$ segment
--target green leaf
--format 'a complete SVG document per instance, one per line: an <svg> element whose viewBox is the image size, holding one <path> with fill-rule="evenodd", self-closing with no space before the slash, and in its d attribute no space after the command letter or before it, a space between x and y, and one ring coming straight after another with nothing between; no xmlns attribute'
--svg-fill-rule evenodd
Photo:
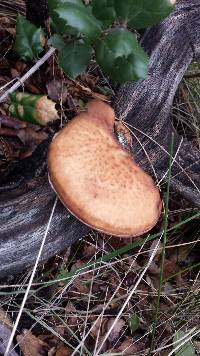
<svg viewBox="0 0 200 356"><path fill-rule="evenodd" d="M175 356L194 356L196 355L195 350L191 342L192 341L188 341L181 347L176 351L174 353ZM174 346L173 344L174 349L176 349L178 345L182 343L184 340L185 339L181 339L185 336L185 333L184 332L180 330L175 333L173 340ZM176 342L180 340L180 343L178 343Z"/></svg>
<svg viewBox="0 0 200 356"><path fill-rule="evenodd" d="M138 29L147 27L157 23L169 15L173 8L173 6L169 0L128 0L124 1L120 0L115 0L115 7L118 17L128 23L128 25L134 28Z"/></svg>
<svg viewBox="0 0 200 356"><path fill-rule="evenodd" d="M106 74L110 76L111 79L119 83L124 82L136 80L145 78L147 74L148 57L138 43L135 36L130 31L123 29L115 29L109 33L106 37L97 44L96 49L96 58L98 63L102 68Z"/></svg>
<svg viewBox="0 0 200 356"><path fill-rule="evenodd" d="M104 27L108 27L113 23L116 18L116 16L115 5L114 0L100 0L102 1L97 0L93 0L91 4L92 8L92 12L95 17L103 23Z"/></svg>
<svg viewBox="0 0 200 356"><path fill-rule="evenodd" d="M18 14L17 18L16 27L16 40L14 49L21 58L25 60L31 60L37 58L38 56L43 50L44 34L41 28L38 28L27 20L22 16Z"/></svg>
<svg viewBox="0 0 200 356"><path fill-rule="evenodd" d="M92 53L92 48L85 44L86 43L81 43L77 41L73 41L75 42L68 44L60 51L58 61L59 59L59 64L60 66L64 71L67 75L73 78L77 77L80 74L85 71L90 61Z"/></svg>
<svg viewBox="0 0 200 356"><path fill-rule="evenodd" d="M10 95L10 99L11 103L9 107L9 111L12 115L20 120L29 122L34 124L41 125L46 125L50 122L56 120L58 117L57 112L55 108L55 103L51 100L48 99L46 95L35 95L27 93L21 92L16 92Z"/></svg>
<svg viewBox="0 0 200 356"><path fill-rule="evenodd" d="M75 30L80 33L84 34L89 41L93 41L98 37L101 35L101 27L99 22L90 12L86 7L83 7L77 4L69 3L65 3L62 7L58 7L53 11L52 18L56 25L57 17L54 16L54 13L58 15L59 17L59 21L65 22L66 30L67 32L68 27L69 27Z"/></svg>
<svg viewBox="0 0 200 356"><path fill-rule="evenodd" d="M74 29L68 26L66 26L66 21L63 20L59 18L59 16L54 10L57 8L61 7L65 4L69 3L76 4L82 7L84 7L82 0L48 0L48 6L49 14L51 18L51 24L53 31L55 31L57 33L64 34L68 34L73 36L77 36L78 34L78 32Z"/></svg>
<svg viewBox="0 0 200 356"><path fill-rule="evenodd" d="M136 313L128 320L128 324L131 331L134 332L139 328L140 324L140 320Z"/></svg>
<svg viewBox="0 0 200 356"><path fill-rule="evenodd" d="M69 3L76 4L80 6L84 7L84 5L82 1L83 0L48 0L48 7L49 11L53 11L55 8L63 6L65 4Z"/></svg>
<svg viewBox="0 0 200 356"><path fill-rule="evenodd" d="M62 37L58 34L53 34L55 35L51 36L48 42L48 43L54 47L59 50L62 50L65 45L65 43Z"/></svg>

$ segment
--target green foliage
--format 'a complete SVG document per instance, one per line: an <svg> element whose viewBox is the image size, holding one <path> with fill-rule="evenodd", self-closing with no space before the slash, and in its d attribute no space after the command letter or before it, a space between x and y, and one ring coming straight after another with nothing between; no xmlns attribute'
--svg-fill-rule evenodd
<svg viewBox="0 0 200 356"><path fill-rule="evenodd" d="M114 0L100 0L102 1L97 0L93 0L91 5L92 7L92 12L96 18L102 22L104 27L106 28L110 26L115 20L117 16L116 13Z"/></svg>
<svg viewBox="0 0 200 356"><path fill-rule="evenodd" d="M34 124L38 124L37 119L35 108L37 101L43 96L39 95L33 95L25 93L17 92L16 92L10 95L10 97L11 105L10 103L9 110L10 114L20 120L29 122Z"/></svg>
<svg viewBox="0 0 200 356"><path fill-rule="evenodd" d="M49 41L59 52L59 63L65 73L73 78L85 71L89 63L92 53L95 53L97 61L107 76L115 82L121 83L145 78L147 74L148 59L146 54L138 43L136 37L130 30L144 28L158 22L168 15L173 8L169 0L92 0L88 6L81 0L48 0L48 5L51 22L51 27L54 34ZM30 24L20 15L17 22L17 28L16 49L18 54L24 59L34 59L42 50L41 39L41 30ZM115 24L115 29L111 29L113 24Z"/></svg>
<svg viewBox="0 0 200 356"><path fill-rule="evenodd" d="M71 3L79 6L84 7L82 0L48 0L48 4L49 14L51 18L51 24L52 28L55 32L63 35L68 34L74 36L78 35L77 30L67 25L66 21L61 19L59 16L60 15L56 13L56 9L58 9L62 7L63 5Z"/></svg>
<svg viewBox="0 0 200 356"><path fill-rule="evenodd" d="M140 320L137 314L136 313L128 320L128 324L131 331L133 334L140 326Z"/></svg>
<svg viewBox="0 0 200 356"><path fill-rule="evenodd" d="M115 29L110 32L104 39L100 41L96 48L96 58L98 63L103 69L106 74L110 76L111 79L118 82L123 82L140 79L146 77L147 71L148 58L144 51L138 44L136 38L132 33L127 30L123 29Z"/></svg>
<svg viewBox="0 0 200 356"><path fill-rule="evenodd" d="M57 112L55 108L55 103L47 98L47 96L41 95L35 95L22 92L16 92L10 95L10 101L9 110L10 114L20 120L28 122L34 124L45 125L49 122L57 119Z"/></svg>
<svg viewBox="0 0 200 356"><path fill-rule="evenodd" d="M43 51L44 34L42 30L43 29L38 28L27 20L22 16L18 14L16 25L16 35L15 50L20 57L25 60L31 60L37 58L39 54Z"/></svg>
<svg viewBox="0 0 200 356"><path fill-rule="evenodd" d="M50 37L49 42L49 44L53 46L55 48L59 50L62 50L65 45L65 41L63 40L62 36L58 34L54 34L54 35Z"/></svg>
<svg viewBox="0 0 200 356"><path fill-rule="evenodd" d="M173 7L169 0L129 0L123 1L119 0L115 0L115 7L117 14L118 18L126 22L130 27L138 29L147 27L159 22L164 18L169 15L173 8Z"/></svg>
<svg viewBox="0 0 200 356"><path fill-rule="evenodd" d="M70 77L74 78L81 73L85 71L90 61L92 53L92 48L88 46L88 45L84 43L80 43L79 41L74 41L73 43L67 44L63 48L60 52L59 55L59 63L60 67L65 71L63 72L67 73Z"/></svg>
<svg viewBox="0 0 200 356"><path fill-rule="evenodd" d="M186 341L185 344L175 351L174 354L176 356L194 356L196 355L195 350L191 342L192 341ZM174 345L174 349L176 349L180 343L181 344L184 340L184 336L186 338L185 334L184 332L180 330L175 333L173 340ZM180 340L180 342L176 342Z"/></svg>
<svg viewBox="0 0 200 356"><path fill-rule="evenodd" d="M58 26L60 19L64 25L65 34L68 34L68 29L71 35L71 29L75 31L78 34L84 34L87 39L92 42L93 41L100 36L101 32L101 27L99 22L90 12L87 8L75 3L68 2L55 8L52 14L52 19L54 23Z"/></svg>

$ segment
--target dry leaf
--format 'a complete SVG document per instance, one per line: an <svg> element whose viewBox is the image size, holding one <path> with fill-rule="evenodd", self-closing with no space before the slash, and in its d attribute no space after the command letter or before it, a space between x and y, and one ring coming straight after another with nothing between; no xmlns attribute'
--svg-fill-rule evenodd
<svg viewBox="0 0 200 356"><path fill-rule="evenodd" d="M8 313L6 313L1 307L0 310L0 322L8 327L8 328L12 329L13 326L11 321L8 315Z"/></svg>
<svg viewBox="0 0 200 356"><path fill-rule="evenodd" d="M57 351L55 355L56 356L71 356L71 355L73 351L69 348L65 346L61 346Z"/></svg>
<svg viewBox="0 0 200 356"><path fill-rule="evenodd" d="M24 356L35 356L44 355L44 352L47 352L49 347L48 348L48 344L41 340L37 337L33 335L30 331L26 330L24 330L22 334L17 336L17 341L21 350L22 351Z"/></svg>
<svg viewBox="0 0 200 356"><path fill-rule="evenodd" d="M128 337L127 337L117 349L111 351L114 353L113 351L118 352L123 352L123 354L132 356L143 350L144 350L144 344L142 342L138 342L134 343L132 338Z"/></svg>
<svg viewBox="0 0 200 356"><path fill-rule="evenodd" d="M0 127L3 126L7 127L8 128L19 129L27 127L27 123L19 120L17 119L12 118L11 116L5 115L1 114L3 115L0 115Z"/></svg>
<svg viewBox="0 0 200 356"><path fill-rule="evenodd" d="M62 104L65 103L69 94L66 86L62 84L62 81L60 80L54 79L50 81L46 84L46 85L48 96L54 101L59 103L62 98Z"/></svg>
<svg viewBox="0 0 200 356"><path fill-rule="evenodd" d="M89 273L84 273L84 275L77 275L73 282L73 286L77 288L76 289L79 293L88 294L90 289L90 282L92 278L92 273L88 272ZM71 271L73 271L79 268L80 268L85 265L85 262L81 261L82 260L77 260L77 262L72 265Z"/></svg>
<svg viewBox="0 0 200 356"><path fill-rule="evenodd" d="M112 343L118 339L122 333L122 329L123 329L126 323L125 322L123 319L118 319L115 324L108 338L108 340ZM112 318L110 319L109 319L106 326L107 330L108 331L109 331L116 319Z"/></svg>

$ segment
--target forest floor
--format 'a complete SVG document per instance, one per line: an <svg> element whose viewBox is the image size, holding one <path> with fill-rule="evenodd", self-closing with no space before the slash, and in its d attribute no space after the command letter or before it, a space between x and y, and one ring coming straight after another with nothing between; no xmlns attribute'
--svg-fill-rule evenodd
<svg viewBox="0 0 200 356"><path fill-rule="evenodd" d="M93 232L62 253L38 268L32 287L25 305L14 340L16 352L25 356L48 355L54 356L83 355L97 356L104 355L166 355L191 356L200 353L200 288L199 269L200 263L199 254L200 228L199 211L170 191L170 177L167 185L162 188L162 195L169 208L163 212L158 224L150 233L136 239L120 239ZM62 119L63 125L83 108L88 99L99 97L109 100L114 90L93 62L87 73L74 80L65 77L57 65L55 56L46 69L35 74L24 83L24 90L29 93L46 95L57 103L59 115ZM187 72L177 92L171 116L176 130L200 147L200 86L199 82L200 64L194 63ZM15 38L15 16L10 11L5 12L2 1L0 8L0 89L17 77L21 77L31 66L15 56L12 51ZM9 152L15 152L9 160L23 159L31 155L39 143L51 133L51 129L27 125L23 137L19 136L12 117L0 127L0 138L12 146ZM29 270L15 277L11 285L1 285L0 300L0 322L11 319L9 323L11 330L19 311L31 271ZM2 152L0 156L0 173L6 177L8 166ZM0 105L0 117L8 114L7 104ZM10 124L15 133L9 136Z"/></svg>

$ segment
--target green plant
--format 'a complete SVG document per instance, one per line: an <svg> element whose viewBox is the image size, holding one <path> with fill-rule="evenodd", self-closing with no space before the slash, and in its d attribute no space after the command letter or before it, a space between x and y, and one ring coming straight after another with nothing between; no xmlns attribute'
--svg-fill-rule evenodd
<svg viewBox="0 0 200 356"><path fill-rule="evenodd" d="M53 35L48 42L55 47L59 52L58 58L60 66L66 74L73 78L85 71L93 55L95 55L96 61L106 74L115 82L124 82L146 78L147 73L148 57L138 42L133 30L141 29L157 23L169 14L173 7L169 0L91 0L87 6L82 0L48 0L49 13ZM42 50L43 32L21 16L17 17L17 31L15 49L18 54L25 60L31 60L37 57Z"/></svg>

